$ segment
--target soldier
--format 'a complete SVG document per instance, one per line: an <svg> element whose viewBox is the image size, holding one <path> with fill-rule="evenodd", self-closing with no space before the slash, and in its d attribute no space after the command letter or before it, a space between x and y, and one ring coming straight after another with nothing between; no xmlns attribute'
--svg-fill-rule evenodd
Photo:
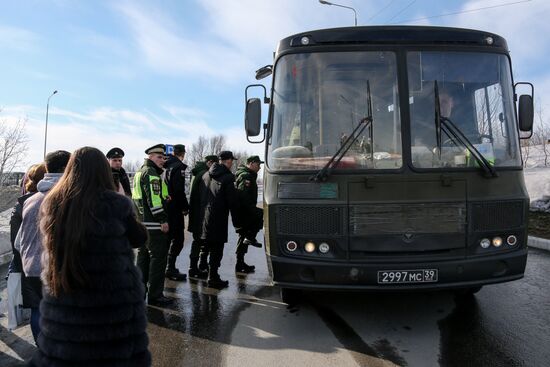
<svg viewBox="0 0 550 367"><path fill-rule="evenodd" d="M205 214L201 212L201 200L199 190L199 185L201 185L203 176L213 164L218 161L217 155L210 155L205 157L205 161L198 161L191 172L193 177L190 186L190 209L188 227L188 231L193 234L193 240L190 253L190 264L188 272L189 277L204 279L208 277L208 249L201 237L202 233L202 226L201 217Z"/></svg>
<svg viewBox="0 0 550 367"><path fill-rule="evenodd" d="M240 202L242 207L243 223L243 227L238 230L239 234L236 251L237 263L236 261L235 272L250 273L255 271L255 266L246 264L244 260L244 257L248 250L249 245L257 247L261 247L260 243L256 241L256 236L263 225L263 210L257 207L258 192L257 181L257 174L263 161L260 160L258 155L248 157L246 165L242 164L237 168L235 185L239 193Z"/></svg>
<svg viewBox="0 0 550 367"><path fill-rule="evenodd" d="M184 244L184 216L188 214L189 210L189 204L186 197L185 190L185 171L187 167L183 162L185 155L185 146L177 143L174 147L173 153L168 159L165 164L166 171L165 174L165 180L168 187L168 192L171 199L168 203L169 235L169 242L170 242L167 262L167 266L165 274L166 278L177 281L182 281L186 280L186 274L182 274L176 267L175 263L177 258L181 252Z"/></svg>
<svg viewBox="0 0 550 367"><path fill-rule="evenodd" d="M161 177L165 160L165 144L158 144L145 150L148 156L143 165L134 177L132 197L136 205L142 222L148 230L149 239L147 243L138 250L137 265L141 270L146 291L148 291L148 303L152 305L163 306L173 301L163 295L164 281L168 250L168 239L167 234L169 230L168 217L165 210L166 202L169 198L167 188Z"/></svg>
<svg viewBox="0 0 550 367"><path fill-rule="evenodd" d="M125 154L123 150L116 147L109 150L106 155L110 164L115 185L116 189L127 196L131 197L132 193L131 194L130 182L127 174L122 166L122 159Z"/></svg>
<svg viewBox="0 0 550 367"><path fill-rule="evenodd" d="M230 172L235 158L231 151L223 151L218 154L219 163L214 163L210 168L208 172L203 175L202 179L204 184L199 187L199 191L201 199L201 205L204 209L204 216L202 222L202 232L201 239L206 241L209 251L209 263L208 286L214 288L223 288L228 286L228 281L222 280L219 275L218 271L223 255L223 249L228 237L228 216L230 211L235 228L240 226L239 200L238 194L234 185L234 175Z"/></svg>

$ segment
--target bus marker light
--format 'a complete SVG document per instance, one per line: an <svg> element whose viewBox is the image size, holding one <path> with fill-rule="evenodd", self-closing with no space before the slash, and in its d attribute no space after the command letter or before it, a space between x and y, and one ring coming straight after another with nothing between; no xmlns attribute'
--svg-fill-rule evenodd
<svg viewBox="0 0 550 367"><path fill-rule="evenodd" d="M503 241L501 237L495 237L494 239L493 237L492 243L494 247L500 247L503 243Z"/></svg>
<svg viewBox="0 0 550 367"><path fill-rule="evenodd" d="M511 246L515 246L517 244L517 240L516 236L512 235L511 235L507 237L507 244Z"/></svg>
<svg viewBox="0 0 550 367"><path fill-rule="evenodd" d="M294 241L288 241L286 245L287 250L291 252L294 252L298 247L297 243Z"/></svg>
<svg viewBox="0 0 550 367"><path fill-rule="evenodd" d="M307 242L304 248L306 252L311 253L315 251L315 244L312 242Z"/></svg>
<svg viewBox="0 0 550 367"><path fill-rule="evenodd" d="M485 249L489 247L491 245L491 241L489 239L485 238L480 241L480 246Z"/></svg>
<svg viewBox="0 0 550 367"><path fill-rule="evenodd" d="M301 44L303 45L307 45L311 42L310 41L309 37L305 36L301 38Z"/></svg>
<svg viewBox="0 0 550 367"><path fill-rule="evenodd" d="M328 253L330 249L330 246L328 245L329 244L324 242L319 245L319 251L324 254Z"/></svg>

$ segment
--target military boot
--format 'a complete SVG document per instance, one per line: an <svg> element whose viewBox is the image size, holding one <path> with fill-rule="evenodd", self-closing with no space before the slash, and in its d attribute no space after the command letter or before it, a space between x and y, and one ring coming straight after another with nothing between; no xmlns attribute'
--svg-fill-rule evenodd
<svg viewBox="0 0 550 367"><path fill-rule="evenodd" d="M209 268L208 263L208 253L202 252L200 254L200 258L198 268L199 270L208 272Z"/></svg>
<svg viewBox="0 0 550 367"><path fill-rule="evenodd" d="M255 266L246 264L244 260L244 254L238 254L237 257L237 262L235 268L235 272L240 273L246 273L246 274L255 272Z"/></svg>
<svg viewBox="0 0 550 367"><path fill-rule="evenodd" d="M168 256L167 267L165 273L165 277L172 280L177 281L185 281L187 277L186 274L180 273L179 269L175 268L176 257L172 256Z"/></svg>
<svg viewBox="0 0 550 367"><path fill-rule="evenodd" d="M210 268L208 276L207 286L213 288L218 289L222 289L228 287L229 282L221 279L218 273L218 269L216 268Z"/></svg>
<svg viewBox="0 0 550 367"><path fill-rule="evenodd" d="M254 238L245 238L243 241L244 244L255 247L259 248L263 247L261 246L263 245Z"/></svg>
<svg viewBox="0 0 550 367"><path fill-rule="evenodd" d="M208 271L206 270L201 270L197 265L199 258L190 258L190 266L188 270L188 274L189 278L207 279L208 275Z"/></svg>

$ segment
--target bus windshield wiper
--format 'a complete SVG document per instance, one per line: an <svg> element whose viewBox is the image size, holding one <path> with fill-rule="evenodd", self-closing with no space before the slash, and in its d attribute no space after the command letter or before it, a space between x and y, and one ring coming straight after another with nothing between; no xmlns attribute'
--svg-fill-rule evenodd
<svg viewBox="0 0 550 367"><path fill-rule="evenodd" d="M440 102L437 79L434 83L435 113L435 121L436 139L439 159L441 159L442 142L441 139L442 132L444 132L451 141L458 146L457 142L464 146L476 160L480 166L485 172L487 177L497 177L497 173L495 169L464 134L450 119L441 115Z"/></svg>
<svg viewBox="0 0 550 367"><path fill-rule="evenodd" d="M334 167L336 167L347 152L366 128L371 125L373 121L372 110L372 100L369 81L367 79L367 103L368 113L366 117L362 118L352 132L341 145L340 147L326 164L314 175L310 177L310 181L321 182L325 181L331 173Z"/></svg>

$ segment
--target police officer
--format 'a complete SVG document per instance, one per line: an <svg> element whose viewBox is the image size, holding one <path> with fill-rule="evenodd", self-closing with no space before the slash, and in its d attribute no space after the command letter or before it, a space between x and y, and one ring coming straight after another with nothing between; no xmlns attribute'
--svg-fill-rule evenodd
<svg viewBox="0 0 550 367"><path fill-rule="evenodd" d="M177 258L181 252L184 244L184 216L188 214L189 206L185 192L185 173L187 166L183 161L185 154L185 146L181 144L174 145L173 152L165 163L165 180L168 188L168 192L171 199L168 203L169 242L170 242L165 275L169 279L177 281L184 281L186 278L186 274L182 274L176 267L175 263Z"/></svg>
<svg viewBox="0 0 550 367"><path fill-rule="evenodd" d="M141 270L145 287L148 292L148 304L162 306L171 303L171 299L164 297L163 293L165 272L168 252L168 239L167 235L169 231L168 216L166 212L166 203L169 199L167 187L161 177L165 160L165 144L158 144L145 150L148 157L134 178L132 199L136 205L143 224L147 227L149 238L148 242L138 250L137 265Z"/></svg>
<svg viewBox="0 0 550 367"><path fill-rule="evenodd" d="M200 161L196 162L195 167L191 170L192 178L190 186L190 199L189 197L190 208L188 226L188 231L193 234L193 240L190 252L190 264L188 272L188 277L203 279L207 278L208 274L208 249L205 243L201 238L202 232L202 224L201 219L204 215L204 211L201 215L201 200L199 190L203 176L213 164L218 161L217 155L210 155L205 157L204 161Z"/></svg>
<svg viewBox="0 0 550 367"><path fill-rule="evenodd" d="M209 251L209 263L208 286L214 288L223 288L228 286L228 281L222 280L219 275L218 271L223 255L223 249L228 237L228 216L230 211L235 228L236 227L241 227L240 223L239 202L238 194L234 184L234 176L231 171L233 160L236 159L230 151L223 151L218 154L219 163L213 163L208 172L203 175L202 180L204 184L200 185L199 189L201 200L201 205L204 209L204 216L202 222L202 233L201 238L206 241Z"/></svg>
<svg viewBox="0 0 550 367"><path fill-rule="evenodd" d="M235 272L249 273L254 272L256 266L245 264L244 257L248 250L249 245L257 247L261 247L260 243L256 241L256 236L263 225L263 210L257 207L258 191L257 182L257 174L263 161L260 160L258 155L247 157L246 165L242 164L237 168L235 185L238 191L243 215L243 227L238 230L239 234L236 251L237 263L236 261Z"/></svg>
<svg viewBox="0 0 550 367"><path fill-rule="evenodd" d="M125 154L123 150L117 147L116 147L109 150L106 155L110 164L115 185L116 189L120 192L121 187L126 196L131 196L130 180L127 174L122 166L122 159Z"/></svg>

